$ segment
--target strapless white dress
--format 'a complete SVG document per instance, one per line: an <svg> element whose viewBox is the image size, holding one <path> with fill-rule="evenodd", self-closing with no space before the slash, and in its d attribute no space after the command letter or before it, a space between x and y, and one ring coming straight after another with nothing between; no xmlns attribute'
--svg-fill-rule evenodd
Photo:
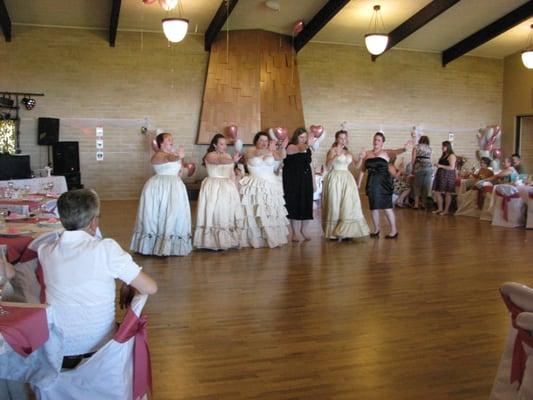
<svg viewBox="0 0 533 400"><path fill-rule="evenodd" d="M352 160L351 155L344 154L335 158L332 164L332 167L324 179L323 183L322 202L322 223L324 234L326 238L355 238L369 235L369 228L363 214L359 194L355 180L348 168Z"/></svg>
<svg viewBox="0 0 533 400"><path fill-rule="evenodd" d="M199 195L196 224L193 243L195 247L217 250L239 247L243 221L243 212L239 194L233 178L234 163L217 165L213 164L206 164L208 177L203 180Z"/></svg>
<svg viewBox="0 0 533 400"><path fill-rule="evenodd" d="M174 255L183 256L188 254L192 251L191 234L191 218L190 207L186 189L179 175L181 167L181 161L176 161L163 164L153 165L156 174L147 181L143 189L137 214L133 237L129 248L136 252L147 255L169 256Z"/></svg>
<svg viewBox="0 0 533 400"><path fill-rule="evenodd" d="M247 164L249 175L240 180L240 189L244 216L243 229L240 242L241 247L252 247L256 248L267 247L273 248L287 243L288 227L287 211L285 207L282 184L278 176L274 174L274 167L277 161L271 156L263 158L259 157L250 158Z"/></svg>

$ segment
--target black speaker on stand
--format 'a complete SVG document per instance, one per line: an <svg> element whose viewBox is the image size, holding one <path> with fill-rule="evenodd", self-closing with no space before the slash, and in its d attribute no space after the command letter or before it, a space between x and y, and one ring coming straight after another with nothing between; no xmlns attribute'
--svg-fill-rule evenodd
<svg viewBox="0 0 533 400"><path fill-rule="evenodd" d="M57 118L40 117L42 118L38 118L38 122L37 141L38 145L43 145L50 146L59 141L60 120ZM47 152L48 166L51 166L50 159L50 147L48 147Z"/></svg>
<svg viewBox="0 0 533 400"><path fill-rule="evenodd" d="M79 143L69 141L67 142L57 142L52 145L53 167L54 175L60 175L65 176L67 183L68 190L84 188L81 182L79 155Z"/></svg>

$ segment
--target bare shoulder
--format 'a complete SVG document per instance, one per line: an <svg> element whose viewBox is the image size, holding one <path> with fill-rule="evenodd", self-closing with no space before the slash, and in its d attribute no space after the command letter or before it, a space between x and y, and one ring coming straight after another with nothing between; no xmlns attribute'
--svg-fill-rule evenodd
<svg viewBox="0 0 533 400"><path fill-rule="evenodd" d="M155 165L158 164L163 164L167 162L167 160L164 153L160 151L158 151L152 156L151 160L151 164Z"/></svg>

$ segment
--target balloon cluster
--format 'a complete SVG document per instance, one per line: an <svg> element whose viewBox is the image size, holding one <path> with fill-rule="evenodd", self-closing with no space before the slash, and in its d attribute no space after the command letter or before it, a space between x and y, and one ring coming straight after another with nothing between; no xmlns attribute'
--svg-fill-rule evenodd
<svg viewBox="0 0 533 400"><path fill-rule="evenodd" d="M478 154L480 158L482 157L501 158L501 128L497 125L489 125L484 128L480 128L476 136L478 140L479 149Z"/></svg>

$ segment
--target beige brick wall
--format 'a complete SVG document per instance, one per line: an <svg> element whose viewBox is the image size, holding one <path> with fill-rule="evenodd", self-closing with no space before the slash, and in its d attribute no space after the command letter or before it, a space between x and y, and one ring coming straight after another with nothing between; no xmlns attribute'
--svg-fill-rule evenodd
<svg viewBox="0 0 533 400"><path fill-rule="evenodd" d="M115 49L108 46L105 31L97 31L14 26L13 42L0 41L0 90L44 92L46 96L38 99L35 110L21 112L21 143L23 152L31 154L33 168L39 168L47 162L46 149L36 145L37 117L61 117L61 140L79 140L82 181L88 187L93 187L106 199L137 198L151 172L149 164L150 151L148 139L139 132L145 117L152 125L173 132L177 143L184 144L188 155L198 163L206 147L193 145L197 132L208 54L203 49L203 36L190 35L181 43L169 48L162 34L145 33L141 49L141 34L137 32L119 32ZM307 124L324 124L329 134L314 161L319 166L335 132L345 120L350 126L350 147L355 151L370 146L372 133L382 125L391 147L401 146L409 137L409 129L413 124L421 125L435 144L447 138L449 131L454 131L457 153L473 156L476 145L475 134L479 125L499 123L501 118L503 69L501 60L464 57L442 69L438 54L391 51L373 63L364 49L357 47L311 43L298 54L305 120ZM104 127L105 157L103 162L95 161L95 128L100 125ZM205 172L200 167L199 178Z"/></svg>
<svg viewBox="0 0 533 400"><path fill-rule="evenodd" d="M409 138L410 129L414 125L421 126L423 133L430 137L435 159L441 155L440 143L448 138L448 133L453 132L456 153L468 157L472 163L477 148L476 133L481 125L500 123L501 116L503 67L501 60L470 57L463 57L443 68L439 54L394 50L386 53L373 63L364 48L310 43L298 55L305 121L309 124L321 124L325 126L329 136L322 147L317 162L321 162L328 147L333 141L334 132L340 129L342 121L347 121L349 128L349 147L356 153L371 148L373 134L382 126L387 139L387 147L394 148L401 147Z"/></svg>
<svg viewBox="0 0 533 400"><path fill-rule="evenodd" d="M504 89L503 94L502 117L503 147L506 154L512 154L515 150L516 117L519 116L533 115L533 72L524 66L521 59L521 51L509 56L504 59Z"/></svg>

